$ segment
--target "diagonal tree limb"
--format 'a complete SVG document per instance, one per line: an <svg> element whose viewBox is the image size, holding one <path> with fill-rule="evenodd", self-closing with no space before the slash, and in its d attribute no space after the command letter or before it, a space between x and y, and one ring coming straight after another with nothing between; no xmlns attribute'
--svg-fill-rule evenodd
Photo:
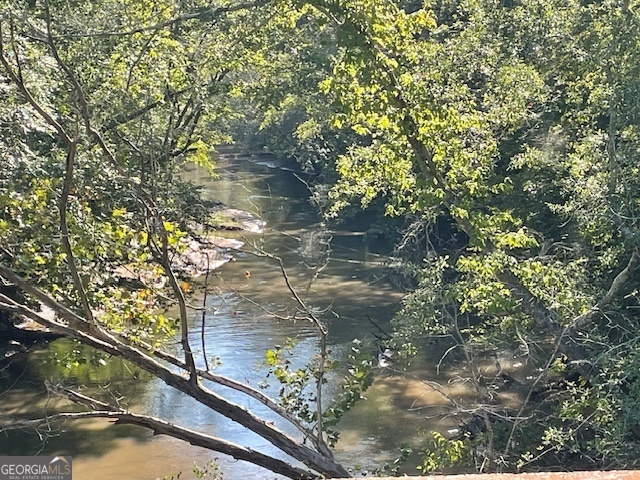
<svg viewBox="0 0 640 480"><path fill-rule="evenodd" d="M163 434L186 441L193 445L205 448L228 455L236 459L248 462L293 479L314 479L319 477L311 472L258 452L207 434L175 425L155 417L133 413L112 406L69 390L64 389L56 392L76 403L82 404L92 409L92 411L82 412L53 414L41 419L32 419L0 418L0 432L29 428L30 429L44 427L51 429L50 423L57 421L102 418L114 420L116 424L128 424L151 429L156 435Z"/></svg>
<svg viewBox="0 0 640 480"><path fill-rule="evenodd" d="M275 401L260 390L253 387L245 383L236 381L236 380L198 368L196 371L198 376L205 380L207 380L234 390L244 394L258 401L283 418L292 424L302 433L308 438L312 438L313 434L304 424ZM139 344L146 349L150 354L173 365L186 371L187 369L183 361L178 358L163 351L157 350L143 342Z"/></svg>
<svg viewBox="0 0 640 480"><path fill-rule="evenodd" d="M614 277L607 291L591 309L573 320L572 325L572 330L577 330L585 327L591 323L597 316L601 315L605 308L609 306L620 294L622 290L628 283L633 275L640 266L640 247L636 247L633 251L631 256L628 261L626 266Z"/></svg>
<svg viewBox="0 0 640 480"><path fill-rule="evenodd" d="M1 294L0 302L15 308L22 314L38 323L47 327L54 331L115 356L123 358L153 375L172 387L190 396L202 404L218 412L261 436L292 457L307 464L311 468L329 477L344 477L348 475L345 469L331 458L297 442L291 437L274 426L256 416L244 407L236 404L171 370L137 348L127 345L105 332L100 332L101 337L95 336L80 329L71 327L54 320L47 319L31 309ZM0 276L16 284L28 293L37 293L36 298L51 308L63 318L70 320L77 325L86 329L86 321L31 285L7 267L0 265Z"/></svg>
<svg viewBox="0 0 640 480"><path fill-rule="evenodd" d="M118 342L113 343L100 340L87 333L76 330L54 321L46 319L27 307L16 302L0 293L0 308L7 304L10 308L15 307L17 312L50 329L114 356L120 357L125 359L162 380L168 385L190 396L202 404L241 424L266 439L279 448L293 457L308 464L311 468L331 477L346 475L341 466L300 444L280 430L263 420L255 416L245 408L229 401L209 390L199 385L193 385L191 381L165 367L136 349Z"/></svg>

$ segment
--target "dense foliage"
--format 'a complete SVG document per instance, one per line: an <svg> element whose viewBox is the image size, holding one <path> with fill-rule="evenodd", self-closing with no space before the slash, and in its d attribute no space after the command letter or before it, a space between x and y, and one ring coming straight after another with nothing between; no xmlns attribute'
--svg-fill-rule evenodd
<svg viewBox="0 0 640 480"><path fill-rule="evenodd" d="M476 401L464 407L473 427L451 442L437 433L422 454L423 471L474 461L481 470L511 470L566 466L604 468L637 466L640 461L640 369L638 305L640 146L640 6L632 0L485 0L408 2L388 0L281 0L213 5L205 2L168 0L76 2L4 1L0 15L0 113L0 261L86 320L137 343L173 332L174 322L149 313L149 304L169 289L185 303L168 259L194 224L206 224L208 209L176 175L185 162L209 163L213 146L236 139L298 161L303 168L322 174L314 194L330 222L355 209L374 207L409 224L397 250L416 281L394 321L394 346L406 356L419 354L421 342L433 336L449 338L477 393ZM520 408L509 409L487 388L506 378L519 383ZM535 375L514 379L485 353L517 355ZM145 272L145 289L122 285L116 269L124 266ZM288 393L289 408L313 423L315 414ZM290 384L290 375L274 356L271 363ZM315 363L303 371L312 380ZM16 309L5 296L4 310Z"/></svg>
<svg viewBox="0 0 640 480"><path fill-rule="evenodd" d="M416 268L419 285L407 298L395 321L397 347L409 354L419 351L420 338L449 335L469 369L478 393L476 403L467 406L483 425L464 439L483 469L512 469L574 464L583 467L628 467L637 464L638 420L637 338L638 194L638 10L631 2L540 1L512 2L426 2L425 6L392 2L310 2L300 6L301 11L325 14L333 21L336 50L331 52L332 69L318 87L333 102L332 128L347 144L334 161L338 177L329 192L333 217L355 201L364 208L382 198L388 215L414 219L401 244L429 244ZM506 377L498 361L493 373L480 368L486 351L515 353L538 373L519 385L525 393L520 411L505 411L498 396L487 395L487 385ZM448 463L439 439L441 464L428 454L423 467L429 470ZM311 106L316 94L306 96Z"/></svg>

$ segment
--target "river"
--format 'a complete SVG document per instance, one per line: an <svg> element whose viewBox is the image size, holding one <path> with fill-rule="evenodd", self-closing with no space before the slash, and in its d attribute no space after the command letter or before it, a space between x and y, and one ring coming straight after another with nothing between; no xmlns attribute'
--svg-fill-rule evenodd
<svg viewBox="0 0 640 480"><path fill-rule="evenodd" d="M224 233L243 242L245 251L254 251L252 245L282 258L295 288L326 322L333 357L344 362L354 338L361 338L372 349L376 330L369 317L385 329L403 295L386 280L388 247L365 239L364 225L346 224L327 232L315 207L308 200L306 177L284 168L268 156L242 156L229 151L219 156L216 178L210 178L206 171L195 167L186 173L186 178L201 186L205 197L260 216L267 223L262 233ZM256 386L266 376L265 351L292 338L298 338L293 350L295 362L305 363L319 348L316 332L310 323L274 319L266 310L287 314L295 307L278 266L267 257L238 252L234 259L211 276L203 330L201 314L194 312L191 339L201 360L204 341L207 358L220 360L214 371ZM159 382L115 359L100 368L67 360L69 350L77 347L62 339L43 350L24 355L0 373L0 396L4 413L37 416L43 407L60 408L60 400L47 400L42 391L43 379L82 384L92 393L100 392L114 401L130 400L130 407L277 456L279 452L264 440ZM194 463L202 466L216 457L226 480L276 477L265 470L162 436L154 437L146 430L95 420L65 426L65 431L46 439L27 431L0 437L1 454L72 454L75 480L155 479L183 472L181 478L192 478L191 469ZM341 437L335 455L345 466L373 467L396 457L401 444L417 440L417 427L445 430L456 425L456 418L447 416L446 400L422 380L435 379L433 366L445 352L447 345L434 345L416 361L412 375L379 368L373 387L367 393L367 399L356 406L340 423ZM271 419L270 413L256 402L226 391L227 397L244 405L256 413ZM452 395L467 395L466 387L453 385L446 390ZM325 392L329 399L336 393L333 385ZM325 269L318 269L328 259Z"/></svg>

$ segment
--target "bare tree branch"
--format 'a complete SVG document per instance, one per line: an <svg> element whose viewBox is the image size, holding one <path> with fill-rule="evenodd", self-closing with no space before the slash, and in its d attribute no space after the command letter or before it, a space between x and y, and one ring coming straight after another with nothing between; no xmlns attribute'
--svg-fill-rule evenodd
<svg viewBox="0 0 640 480"><path fill-rule="evenodd" d="M257 251L249 252L253 255L267 257L277 262L286 285L287 289L292 295L301 310L309 321L315 326L319 336L320 344L320 352L318 364L318 370L316 374L316 434L312 437L315 445L322 454L333 459L333 454L327 445L324 439L324 435L322 401L322 387L325 371L324 369L328 354L327 349L327 338L328 332L326 327L322 322L306 304L292 284L283 261L280 257L276 256L254 246Z"/></svg>
<svg viewBox="0 0 640 480"><path fill-rule="evenodd" d="M319 453L297 442L291 437L267 422L257 417L243 407L232 402L171 370L137 348L127 345L105 332L100 332L100 338L82 330L87 328L86 321L35 287L31 285L10 269L0 264L0 275L18 286L26 292L32 294L44 304L50 307L63 318L72 322L81 328L72 328L55 320L49 320L28 307L0 294L0 301L36 322L64 335L110 354L127 360L165 382L169 386L173 387L261 436L289 455L308 464L310 468L330 477L348 476L346 470L323 452Z"/></svg>
<svg viewBox="0 0 640 480"><path fill-rule="evenodd" d="M188 442L193 445L205 448L225 454L242 461L246 461L293 479L313 479L318 477L308 470L295 467L283 461L273 458L261 453L204 433L178 426L152 416L133 413L113 406L71 390L49 385L49 390L58 395L63 396L76 403L86 406L92 410L88 412L62 413L47 416L46 418L31 420L11 418L2 420L0 427L0 432L4 432L17 429L46 427L50 430L52 422L64 420L81 420L91 418L103 418L115 420L115 424L129 424L151 429L156 434L165 434Z"/></svg>

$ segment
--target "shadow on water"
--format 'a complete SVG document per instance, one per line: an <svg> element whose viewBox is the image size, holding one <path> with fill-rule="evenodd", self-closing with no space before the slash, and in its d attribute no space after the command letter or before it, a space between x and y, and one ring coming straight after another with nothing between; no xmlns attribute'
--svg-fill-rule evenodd
<svg viewBox="0 0 640 480"><path fill-rule="evenodd" d="M204 170L196 168L185 173L185 178L202 187L204 196L229 206L254 213L267 222L264 232L256 234L225 233L246 243L234 260L212 275L203 327L201 314L194 314L190 339L202 366L204 353L211 364L219 359L215 372L258 386L268 372L264 365L265 351L292 338L298 338L292 354L294 365L304 365L318 350L318 340L313 325L306 321L275 320L269 311L284 317L294 314L296 306L275 261L255 253L259 249L282 257L291 282L306 303L317 311L329 327L329 341L334 358L344 363L354 337L366 340L373 346L375 327L368 321L369 316L385 328L403 294L385 282L385 257L364 241L364 232L355 225L330 232L325 229L314 207L309 203L307 186L291 172L283 169L269 156L249 158L229 153L220 155L217 178L211 179ZM63 381L83 385L93 394L113 395L123 399L132 398L132 407L267 453L282 456L268 442L169 388L160 381L130 370L126 364L111 359L105 368L96 370L87 365L67 367L63 360L75 346L55 341L47 351L30 353L18 361L0 378L4 413L38 416L47 400L42 381L58 377ZM45 441L26 432L0 438L0 453L34 453L44 446L40 453L71 453L74 457L74 479L152 479L180 471L189 472L194 461L203 466L217 455L163 436L153 437L145 430L96 421L65 426L65 434ZM360 464L370 466L394 459L401 444L416 437L416 409L425 408L425 414L417 418L426 426L444 430L457 421L448 414L442 395L418 378L432 378L432 365L439 360L444 346L424 354L414 381L389 369L377 372L375 383L367 393L368 401L359 403L344 419L336 456L346 465ZM251 465L220 458L226 479L275 478L272 474ZM218 386L209 386L283 428L291 431L259 403ZM330 381L326 391L327 399L335 396L338 386ZM277 385L272 385L266 392L276 397ZM453 394L456 387L453 383L447 392ZM319 270L328 257L329 263Z"/></svg>
<svg viewBox="0 0 640 480"><path fill-rule="evenodd" d="M65 400L49 396L45 387L45 380L54 384L77 385L80 391L90 391L92 395L112 401L116 398L135 398L136 392L141 392L148 379L146 374L132 368L123 361L114 358L98 369L89 363L78 363L77 358L94 358L96 353L87 348L65 339L53 341L46 349L16 356L0 373L0 409L3 415L24 418L39 418L59 412L81 411L79 407ZM149 434L132 426L120 426L116 428L107 428L109 423L96 419L79 421L54 422L37 430L27 429L0 434L0 454L5 455L32 455L43 454L52 455L63 454L100 456L115 448L120 438L125 437L146 441ZM117 387L110 390L111 378L117 378Z"/></svg>

